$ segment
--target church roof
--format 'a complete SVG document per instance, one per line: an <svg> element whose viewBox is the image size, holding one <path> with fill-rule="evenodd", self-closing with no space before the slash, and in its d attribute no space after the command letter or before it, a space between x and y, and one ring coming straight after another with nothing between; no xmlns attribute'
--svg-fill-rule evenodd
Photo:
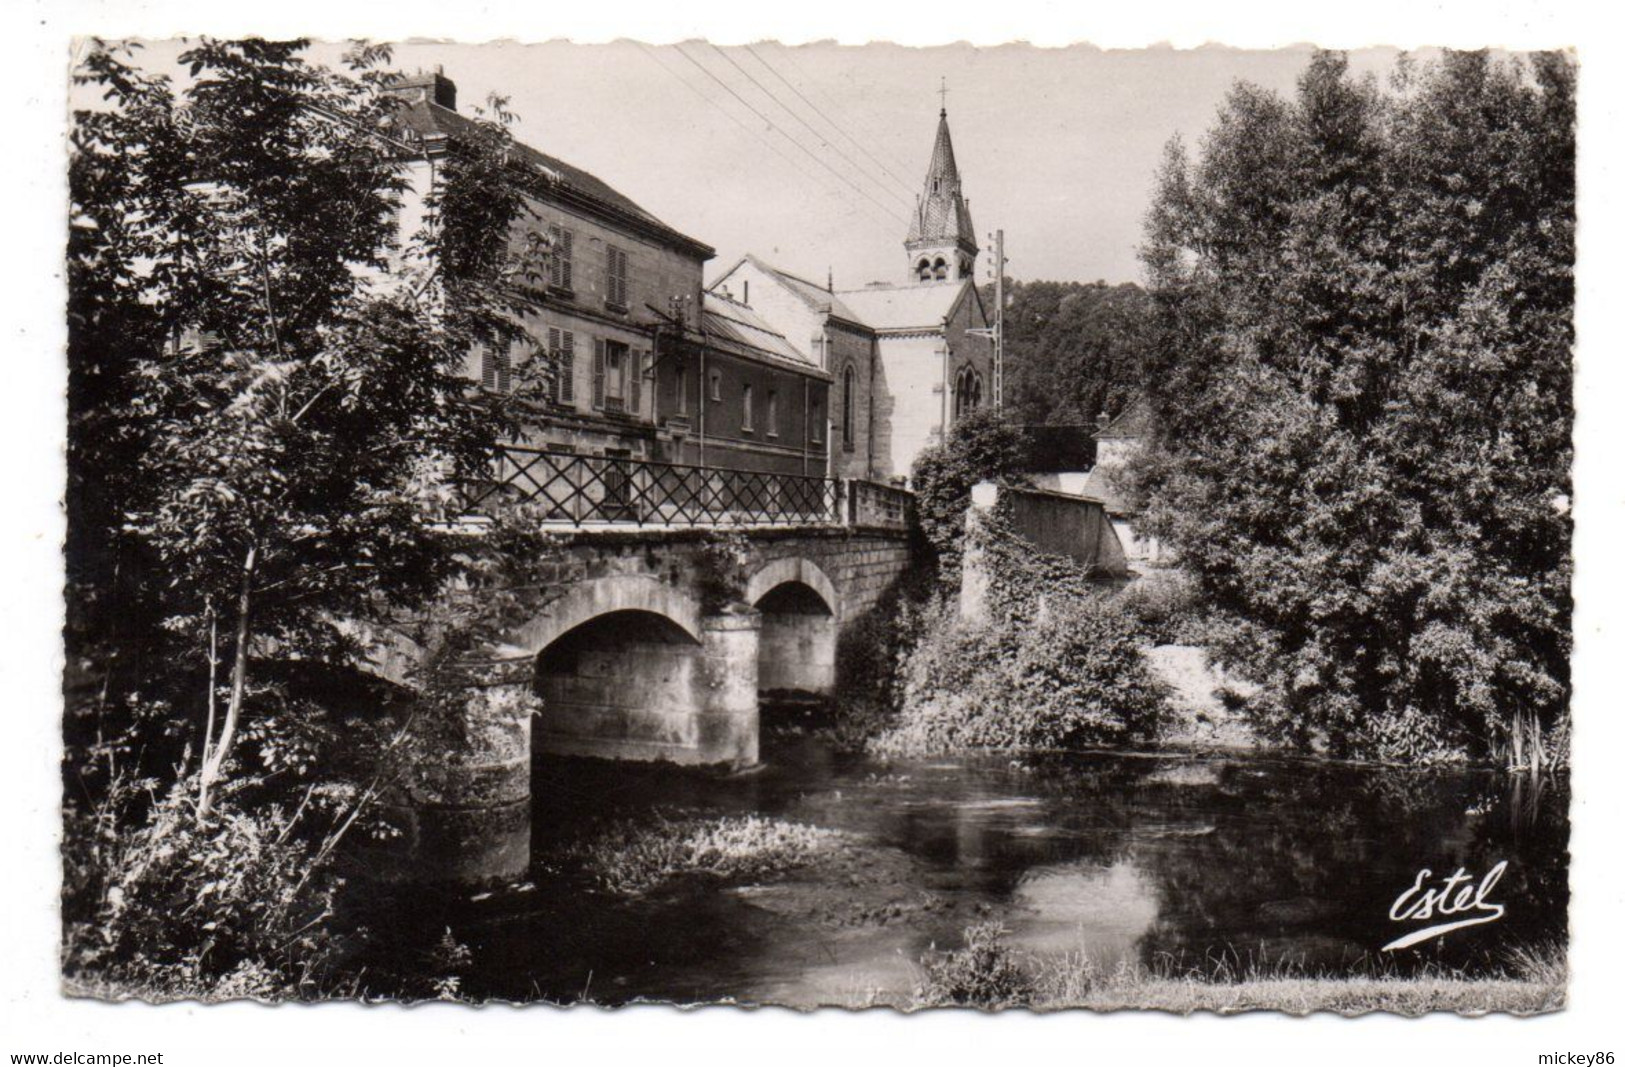
<svg viewBox="0 0 1625 1067"><path fill-rule="evenodd" d="M920 199L911 219L906 245L912 250L917 246L957 245L974 254L978 247L968 207L964 201L945 110L941 112L931 160Z"/></svg>
<svg viewBox="0 0 1625 1067"><path fill-rule="evenodd" d="M933 283L905 286L873 286L862 289L843 291L836 294L855 315L856 320L880 331L912 329L938 329L956 307L971 284L968 280L958 285Z"/></svg>

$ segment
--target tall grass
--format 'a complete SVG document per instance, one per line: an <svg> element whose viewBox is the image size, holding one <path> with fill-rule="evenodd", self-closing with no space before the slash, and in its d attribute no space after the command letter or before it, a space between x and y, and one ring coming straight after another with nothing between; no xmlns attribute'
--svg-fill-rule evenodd
<svg viewBox="0 0 1625 1067"><path fill-rule="evenodd" d="M1232 1012L1266 1010L1300 1014L1324 1011L1348 1014L1381 1011L1413 1016L1438 1011L1466 1014L1498 1012L1533 1014L1561 1009L1566 1001L1567 969L1564 949L1555 945L1524 946L1509 953L1501 971L1480 977L1433 966L1416 973L1401 974L1373 967L1365 973L1341 975L1312 971L1292 962L1222 958L1189 968L1167 958L1151 966L1122 962L1112 973L1103 972L1084 950L1056 955L1028 955L1009 946L998 923L981 923L965 930L966 947L942 953L934 949L919 960L922 977L910 998L890 1003L905 1010L952 1005L997 1008L1196 1011ZM873 992L853 1006L884 1001Z"/></svg>

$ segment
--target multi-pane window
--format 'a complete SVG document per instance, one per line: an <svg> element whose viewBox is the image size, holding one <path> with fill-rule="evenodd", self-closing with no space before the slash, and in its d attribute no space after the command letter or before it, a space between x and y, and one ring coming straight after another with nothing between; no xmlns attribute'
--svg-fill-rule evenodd
<svg viewBox="0 0 1625 1067"><path fill-rule="evenodd" d="M767 398L766 415L766 434L771 437L777 437L779 432L778 425L778 396L776 391L769 391Z"/></svg>
<svg viewBox="0 0 1625 1067"><path fill-rule="evenodd" d="M628 305L628 265L627 252L614 246L607 246L607 267L606 304L616 308L625 309Z"/></svg>
<svg viewBox="0 0 1625 1067"><path fill-rule="evenodd" d="M608 411L622 411L626 408L629 353L627 345L616 341L605 341L602 345L602 407Z"/></svg>
<svg viewBox="0 0 1625 1067"><path fill-rule="evenodd" d="M754 431L753 414L753 387L749 384L744 384L742 391L742 407L741 428L745 433Z"/></svg>
<svg viewBox="0 0 1625 1067"><path fill-rule="evenodd" d="M548 269L548 282L551 287L567 291L573 289L573 232L553 223L549 228L549 235L552 245L552 251Z"/></svg>
<svg viewBox="0 0 1625 1067"><path fill-rule="evenodd" d="M553 360L552 398L555 404L574 405L574 331L551 327L548 330L548 347Z"/></svg>

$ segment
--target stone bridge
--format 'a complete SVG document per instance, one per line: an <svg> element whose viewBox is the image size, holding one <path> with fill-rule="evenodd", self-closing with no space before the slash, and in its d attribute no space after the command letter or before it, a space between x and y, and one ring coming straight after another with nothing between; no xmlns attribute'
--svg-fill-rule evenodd
<svg viewBox="0 0 1625 1067"><path fill-rule="evenodd" d="M468 682L459 729L417 778L409 801L400 808L413 877L471 880L518 875L529 865L531 796L534 754L555 754L743 769L758 762L759 702L763 696L828 695L836 688L836 648L842 630L871 610L914 563L913 541L905 523L845 523L737 529L605 527L556 531L538 540L533 559L512 561L518 578L500 591L505 604L497 635L466 661ZM386 677L405 678L418 647L376 640L375 668Z"/></svg>

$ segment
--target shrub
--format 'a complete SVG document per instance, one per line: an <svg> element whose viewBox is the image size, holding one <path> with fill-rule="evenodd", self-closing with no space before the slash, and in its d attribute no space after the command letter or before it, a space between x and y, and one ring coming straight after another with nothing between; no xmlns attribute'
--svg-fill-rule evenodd
<svg viewBox="0 0 1625 1067"><path fill-rule="evenodd" d="M996 921L969 926L965 931L966 947L944 953L931 952L920 960L925 976L914 993L921 1006L970 1006L995 1009L1031 1005L1037 992L1035 983L1018 965L1013 953L1004 942L1005 929Z"/></svg>
<svg viewBox="0 0 1625 1067"><path fill-rule="evenodd" d="M897 716L870 747L882 753L917 754L975 748L1057 748L1147 741L1155 737L1166 708L1166 695L1145 664L1137 622L1112 595L1070 559L1043 553L1011 533L998 512L977 524L976 545L990 574L987 621L960 619L954 601L940 600L921 616L921 635L900 658Z"/></svg>
<svg viewBox="0 0 1625 1067"><path fill-rule="evenodd" d="M901 708L894 725L871 746L882 753L916 754L978 748L1060 748L1146 741L1154 738L1163 715L1165 696L1147 668L1128 617L1104 594L1085 599L1063 599L1031 620L1006 619L980 624L959 619L948 604L932 616L926 635L906 659Z"/></svg>
<svg viewBox="0 0 1625 1067"><path fill-rule="evenodd" d="M804 865L841 845L842 837L838 831L756 816L714 818L659 816L613 823L566 853L611 892L630 894L645 892L683 874L706 873L729 879L754 878Z"/></svg>
<svg viewBox="0 0 1625 1067"><path fill-rule="evenodd" d="M945 575L952 579L957 577L965 532L965 516L972 486L982 481L1023 483L1029 450L1022 430L992 409L977 409L962 416L953 426L946 442L928 447L915 458L912 475L919 520L923 532L938 557Z"/></svg>
<svg viewBox="0 0 1625 1067"><path fill-rule="evenodd" d="M159 1000L186 998L286 997L312 994L329 960L332 943L322 925L331 915L339 881L316 846L293 831L296 818L279 805L242 806L230 795L221 796L207 825L198 825L192 798L178 786L155 803L146 804L149 783L120 778L95 808L69 809L65 841L64 972L69 981L115 987L120 994Z"/></svg>
<svg viewBox="0 0 1625 1067"><path fill-rule="evenodd" d="M1130 582L1117 594L1116 601L1131 620L1142 639L1151 644L1206 644L1209 635L1207 613L1200 599L1200 591L1192 578L1182 572L1170 570L1153 570Z"/></svg>

